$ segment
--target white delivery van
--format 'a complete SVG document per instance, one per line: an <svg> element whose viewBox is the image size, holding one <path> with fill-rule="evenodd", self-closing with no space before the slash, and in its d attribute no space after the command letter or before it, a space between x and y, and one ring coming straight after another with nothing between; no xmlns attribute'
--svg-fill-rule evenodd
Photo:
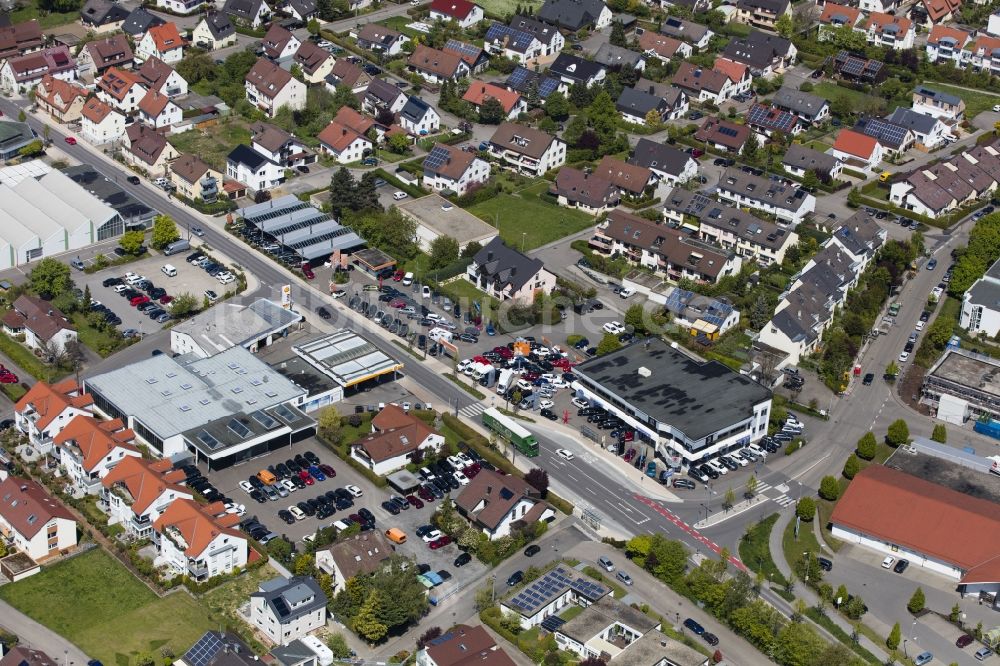
<svg viewBox="0 0 1000 666"><path fill-rule="evenodd" d="M411 286L413 282L414 276L413 272L407 272L404 276L402 282L403 286Z"/></svg>
<svg viewBox="0 0 1000 666"><path fill-rule="evenodd" d="M161 267L161 272L165 275L169 277L173 277L177 275L177 269L169 263Z"/></svg>
<svg viewBox="0 0 1000 666"><path fill-rule="evenodd" d="M487 364L477 363L474 367L472 378L478 382L483 377L487 375L494 369L491 364Z"/></svg>
<svg viewBox="0 0 1000 666"><path fill-rule="evenodd" d="M511 369L506 369L501 372L496 387L496 392L499 394L505 394L509 389L511 387L516 376L515 372Z"/></svg>
<svg viewBox="0 0 1000 666"><path fill-rule="evenodd" d="M427 336L434 341L442 341L452 342L454 337L452 332L440 327L436 327L428 330Z"/></svg>

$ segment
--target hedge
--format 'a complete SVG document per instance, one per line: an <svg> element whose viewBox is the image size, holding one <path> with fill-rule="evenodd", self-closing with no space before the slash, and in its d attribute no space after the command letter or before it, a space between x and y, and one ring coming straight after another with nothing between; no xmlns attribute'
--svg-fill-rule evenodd
<svg viewBox="0 0 1000 666"><path fill-rule="evenodd" d="M400 180L396 176L389 174L384 168L380 167L373 170L373 173L387 181L389 183L413 197L418 198L425 196L427 194L421 188L407 184Z"/></svg>

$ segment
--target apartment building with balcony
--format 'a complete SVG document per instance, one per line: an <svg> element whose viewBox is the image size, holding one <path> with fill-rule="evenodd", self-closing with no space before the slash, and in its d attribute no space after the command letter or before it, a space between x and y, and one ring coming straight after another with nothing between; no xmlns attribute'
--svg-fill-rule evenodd
<svg viewBox="0 0 1000 666"><path fill-rule="evenodd" d="M35 481L14 476L7 476L0 484L0 536L18 551L26 555L36 562L41 562L77 545L77 523L67 508L49 494L47 490Z"/></svg>
<svg viewBox="0 0 1000 666"><path fill-rule="evenodd" d="M179 499L193 500L193 491L179 484L186 477L182 471L173 469L169 459L150 461L134 457L125 457L102 479L99 505L108 515L108 525L121 525L129 535L139 538L149 537L154 524L173 502Z"/></svg>
<svg viewBox="0 0 1000 666"><path fill-rule="evenodd" d="M939 118L947 122L959 122L965 117L965 101L957 96L935 90L922 85L913 90L912 103L911 107L914 111Z"/></svg>
<svg viewBox="0 0 1000 666"><path fill-rule="evenodd" d="M914 48L915 30L911 20L904 17L874 11L869 17L864 28L868 43L872 45L901 50Z"/></svg>
<svg viewBox="0 0 1000 666"><path fill-rule="evenodd" d="M547 171L562 166L566 160L566 143L560 139L543 131L508 122L500 125L490 139L488 150L490 156L523 174L537 177L544 175Z"/></svg>
<svg viewBox="0 0 1000 666"><path fill-rule="evenodd" d="M223 174L213 169L198 157L193 155L186 154L179 157L170 164L171 182L177 187L177 194L193 201L199 200L209 203L216 201L223 184Z"/></svg>
<svg viewBox="0 0 1000 666"><path fill-rule="evenodd" d="M737 0L734 19L738 22L774 31L777 20L782 16L790 13L791 3L787 0Z"/></svg>
<svg viewBox="0 0 1000 666"><path fill-rule="evenodd" d="M793 183L776 181L746 173L739 169L729 168L722 174L718 187L718 196L723 200L729 201L738 206L744 206L756 209L775 216L778 220L794 225L801 223L807 215L815 212L816 197Z"/></svg>
<svg viewBox="0 0 1000 666"><path fill-rule="evenodd" d="M935 25L928 35L925 48L928 62L951 62L954 66L964 68L972 61L972 51L967 48L973 40L973 34L962 29L941 25Z"/></svg>
<svg viewBox="0 0 1000 666"><path fill-rule="evenodd" d="M258 591L250 595L250 622L274 643L284 645L308 635L324 627L326 623L326 608L328 599L314 578L307 576L294 576L290 578L278 577L261 583Z"/></svg>
<svg viewBox="0 0 1000 666"><path fill-rule="evenodd" d="M14 405L15 426L29 438L29 442L43 453L51 452L54 438L61 431L77 416L88 416L92 414L93 399L71 378L52 385L41 381L36 382L22 398Z"/></svg>
<svg viewBox="0 0 1000 666"><path fill-rule="evenodd" d="M178 499L170 504L154 523L152 537L157 550L154 565L165 568L170 572L200 582L246 567L249 551L247 539L236 527L240 519L235 514L227 514L225 507L220 501L205 506L188 499Z"/></svg>
<svg viewBox="0 0 1000 666"><path fill-rule="evenodd" d="M306 100L306 84L296 79L288 72L266 58L260 58L245 77L245 98L272 119L281 107L286 106L293 111L305 108Z"/></svg>
<svg viewBox="0 0 1000 666"><path fill-rule="evenodd" d="M87 494L98 494L102 487L101 482L115 466L127 457L141 457L141 453L134 445L134 432L124 426L121 420L100 421L94 417L81 415L73 418L65 428L55 436L54 441L60 464L76 489Z"/></svg>

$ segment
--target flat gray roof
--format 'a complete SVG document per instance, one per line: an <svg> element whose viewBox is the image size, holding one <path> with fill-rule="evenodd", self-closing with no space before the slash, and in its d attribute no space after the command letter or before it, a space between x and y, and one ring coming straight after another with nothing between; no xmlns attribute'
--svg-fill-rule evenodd
<svg viewBox="0 0 1000 666"><path fill-rule="evenodd" d="M989 472L989 461L985 461L975 472L969 466L943 457L922 452L918 446L916 453L905 450L901 447L894 452L885 463L886 467L893 468L933 483L941 485L974 498L1000 503L1000 477ZM954 453L959 455L965 453L960 449L953 449Z"/></svg>
<svg viewBox="0 0 1000 666"><path fill-rule="evenodd" d="M304 359L327 374L343 387L347 387L387 373L402 369L403 364L383 352L371 342L357 334L345 328L330 334L294 347L293 350Z"/></svg>
<svg viewBox="0 0 1000 666"><path fill-rule="evenodd" d="M279 304L267 299L258 299L249 305L227 302L221 303L173 327L172 331L189 335L201 346L213 353L225 350L233 346L250 344L262 338L285 329L304 318L300 313L283 307Z"/></svg>
<svg viewBox="0 0 1000 666"><path fill-rule="evenodd" d="M441 207L449 202L438 194L431 194L417 199L413 199L397 205L398 209L436 234L450 236L463 246L474 241L484 245L498 233L496 228L460 207L452 205L448 211Z"/></svg>
<svg viewBox="0 0 1000 666"><path fill-rule="evenodd" d="M292 356L270 364L275 370L306 391L308 398L325 393L340 385L327 374L314 366L303 358L298 356Z"/></svg>
<svg viewBox="0 0 1000 666"><path fill-rule="evenodd" d="M167 438L236 414L270 408L292 401L306 393L241 346L236 346L204 359L172 358L164 353L85 380L86 389L97 392L126 414L133 415L159 437Z"/></svg>
<svg viewBox="0 0 1000 666"><path fill-rule="evenodd" d="M947 350L944 356L932 370L930 374L934 377L972 388L980 392L995 396L1000 396L1000 363L989 362L979 358L973 358L951 350Z"/></svg>
<svg viewBox="0 0 1000 666"><path fill-rule="evenodd" d="M668 659L667 663L677 666L701 666L709 663L709 658L697 651L677 641L667 637L659 631L653 631L645 634L640 638L632 643L621 653L610 661L611 666L655 666L664 658Z"/></svg>
<svg viewBox="0 0 1000 666"><path fill-rule="evenodd" d="M700 361L654 337L648 343L636 342L604 356L593 358L575 367L573 371L601 385L638 410L681 431L691 440L699 440L732 424L752 417L753 407L771 398L771 391L749 378L733 371L718 361ZM647 378L639 374L640 367L652 373Z"/></svg>

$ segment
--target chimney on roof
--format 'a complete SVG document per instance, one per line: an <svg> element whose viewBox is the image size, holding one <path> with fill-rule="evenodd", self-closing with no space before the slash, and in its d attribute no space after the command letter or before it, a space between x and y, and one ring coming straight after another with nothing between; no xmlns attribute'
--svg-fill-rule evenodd
<svg viewBox="0 0 1000 666"><path fill-rule="evenodd" d="M493 257L493 253L492 251L488 251L487 254L487 261L492 261Z"/></svg>

